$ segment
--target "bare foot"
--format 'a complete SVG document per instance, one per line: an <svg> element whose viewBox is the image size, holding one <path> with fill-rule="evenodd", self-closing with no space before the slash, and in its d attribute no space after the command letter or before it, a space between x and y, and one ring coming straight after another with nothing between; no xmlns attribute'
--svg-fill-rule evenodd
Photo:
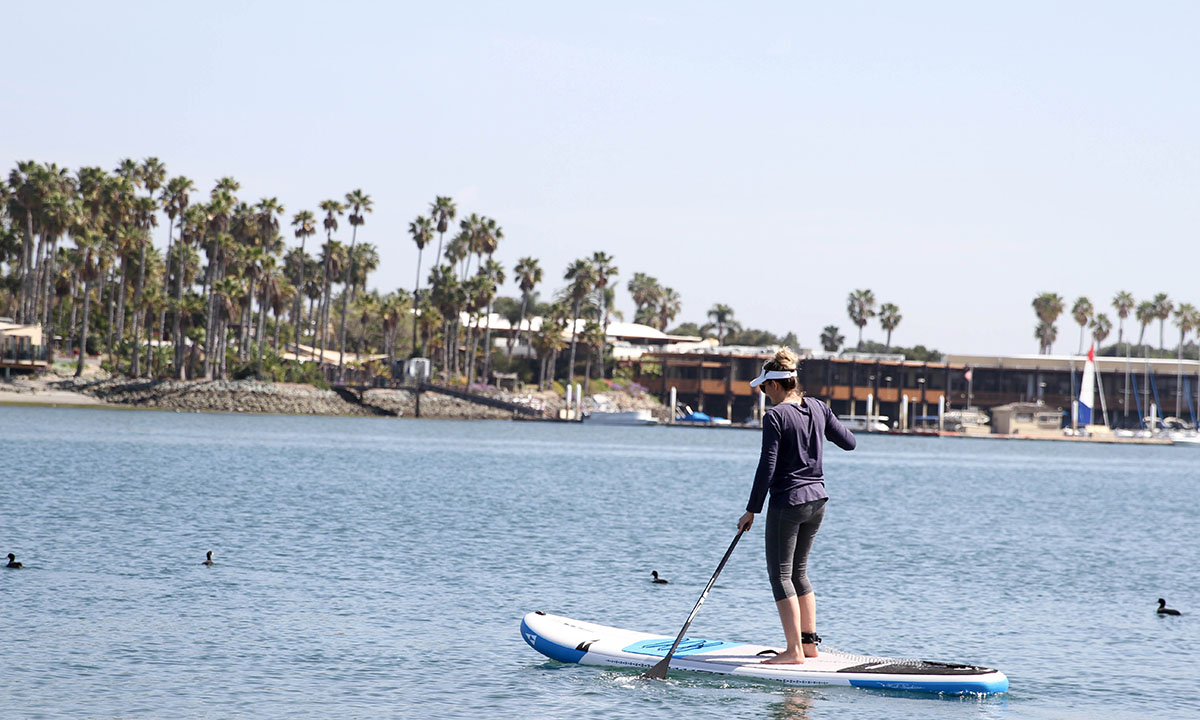
<svg viewBox="0 0 1200 720"><path fill-rule="evenodd" d="M818 657L818 647L814 644L803 644L803 653L805 657L812 658Z"/></svg>
<svg viewBox="0 0 1200 720"><path fill-rule="evenodd" d="M775 656L762 660L762 664L802 664L805 662L803 656L799 653L792 651L786 651Z"/></svg>

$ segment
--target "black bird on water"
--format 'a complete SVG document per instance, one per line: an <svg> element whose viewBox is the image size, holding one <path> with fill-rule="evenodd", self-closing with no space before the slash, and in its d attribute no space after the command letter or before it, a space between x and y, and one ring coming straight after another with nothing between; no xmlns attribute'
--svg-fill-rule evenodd
<svg viewBox="0 0 1200 720"><path fill-rule="evenodd" d="M12 552L7 555L8 561L6 567L9 569L23 569L23 564L15 560L15 556Z"/></svg>
<svg viewBox="0 0 1200 720"><path fill-rule="evenodd" d="M206 560L201 564L207 566L213 566L214 564L212 557L212 550L206 552Z"/></svg>
<svg viewBox="0 0 1200 720"><path fill-rule="evenodd" d="M1158 602L1157 614L1162 615L1180 616L1181 615L1180 611L1165 607L1165 600L1159 597Z"/></svg>
<svg viewBox="0 0 1200 720"><path fill-rule="evenodd" d="M660 578L656 570L652 572L653 579L652 582L656 584L669 584L669 581L664 578Z"/></svg>

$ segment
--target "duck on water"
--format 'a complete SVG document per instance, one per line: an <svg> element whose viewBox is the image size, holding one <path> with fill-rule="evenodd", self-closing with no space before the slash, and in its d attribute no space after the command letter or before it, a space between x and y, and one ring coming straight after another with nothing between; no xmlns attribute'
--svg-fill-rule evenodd
<svg viewBox="0 0 1200 720"><path fill-rule="evenodd" d="M23 569L23 564L15 560L15 555L11 552L7 555L8 561L6 568L11 569Z"/></svg>
<svg viewBox="0 0 1200 720"><path fill-rule="evenodd" d="M1166 601L1162 598L1158 598L1158 607L1156 611L1157 614L1162 615L1180 616L1181 615L1180 611L1166 607Z"/></svg>

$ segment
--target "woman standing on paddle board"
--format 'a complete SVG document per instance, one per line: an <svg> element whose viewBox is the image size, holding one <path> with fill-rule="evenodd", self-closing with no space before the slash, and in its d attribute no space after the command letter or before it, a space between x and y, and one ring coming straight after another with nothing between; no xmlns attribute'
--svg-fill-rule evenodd
<svg viewBox="0 0 1200 720"><path fill-rule="evenodd" d="M797 383L798 356L788 348L781 348L749 385L760 389L773 403L762 419L763 438L761 454L746 511L738 521L738 529L748 531L769 496L765 535L768 574L787 641L787 650L762 662L796 664L818 655L817 646L815 597L807 575L808 553L822 521L827 498L822 465L823 440L828 439L846 451L855 449L856 440L824 403L804 396Z"/></svg>

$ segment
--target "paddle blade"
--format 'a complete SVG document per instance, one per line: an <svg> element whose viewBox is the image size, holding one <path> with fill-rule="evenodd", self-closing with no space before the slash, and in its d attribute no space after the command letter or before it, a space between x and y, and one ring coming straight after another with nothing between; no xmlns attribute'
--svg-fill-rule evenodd
<svg viewBox="0 0 1200 720"><path fill-rule="evenodd" d="M666 679L671 658L670 654L640 676L641 679L653 679L662 680Z"/></svg>

